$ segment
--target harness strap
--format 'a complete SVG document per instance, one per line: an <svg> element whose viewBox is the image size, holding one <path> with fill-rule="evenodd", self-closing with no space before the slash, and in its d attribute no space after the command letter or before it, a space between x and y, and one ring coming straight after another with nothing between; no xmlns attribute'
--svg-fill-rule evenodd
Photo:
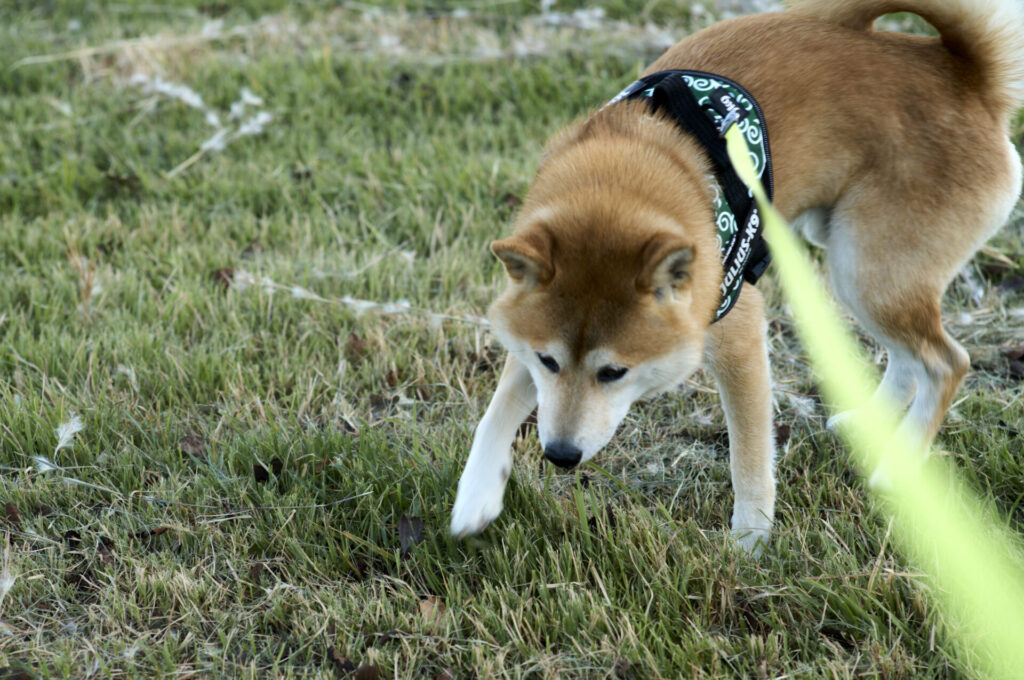
<svg viewBox="0 0 1024 680"><path fill-rule="evenodd" d="M724 132L731 126L753 115L764 136L757 141L763 148L764 162L762 173L766 180L768 198L773 192L771 161L762 112L753 97L737 84L721 76L695 71L670 70L654 73L633 83L612 100L608 106L624 99L645 98L653 110L662 110L701 145L712 164L717 184L738 228L731 238L722 243L722 262L725 273L722 304L716 313L715 321L723 317L736 301L743 282L756 283L771 262L771 255L762 236L762 225L756 204L747 187L739 178L728 155ZM699 100L693 88L698 79L702 82Z"/></svg>
<svg viewBox="0 0 1024 680"><path fill-rule="evenodd" d="M754 202L747 188L738 177L728 157L725 140L721 136L717 127L700 106L685 81L680 77L674 78L666 77L672 73L661 72L657 74L658 78L649 103L655 110L663 109L700 143L714 166L716 176L727 201L742 224Z"/></svg>

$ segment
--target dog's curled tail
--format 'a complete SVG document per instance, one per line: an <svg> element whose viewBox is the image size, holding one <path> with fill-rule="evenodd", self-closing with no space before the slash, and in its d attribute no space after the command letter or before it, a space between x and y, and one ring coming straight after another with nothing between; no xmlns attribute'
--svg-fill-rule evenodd
<svg viewBox="0 0 1024 680"><path fill-rule="evenodd" d="M1024 103L1024 0L787 0L788 11L859 30L870 30L875 19L884 14L899 12L914 13L929 21L939 32L947 48L972 62L981 81L982 89L995 105L1007 114L1011 114Z"/></svg>

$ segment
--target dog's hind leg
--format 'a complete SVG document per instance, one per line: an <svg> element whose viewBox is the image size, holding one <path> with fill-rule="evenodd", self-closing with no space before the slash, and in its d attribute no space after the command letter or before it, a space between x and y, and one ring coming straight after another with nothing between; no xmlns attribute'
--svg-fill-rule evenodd
<svg viewBox="0 0 1024 680"><path fill-rule="evenodd" d="M775 495L774 462L774 441L771 410L771 386L762 295L754 286L745 286L734 308L721 320L711 327L708 346L709 367L718 385L726 418L729 436L731 473L734 493L732 528L734 537L745 550L758 554L768 539L773 519Z"/></svg>
<svg viewBox="0 0 1024 680"><path fill-rule="evenodd" d="M829 272L834 293L866 330L888 349L889 361L886 374L872 401L896 408L910 406L900 425L900 435L913 446L911 453L922 461L969 367L968 353L945 332L941 320L941 296L958 269L992 228L988 222L997 216L980 216L975 212L935 214L927 225L895 209L885 220L873 210L868 224L863 216L858 220L848 213L833 222L828 245ZM886 475L878 468L870 480L871 486L888 487ZM892 220L904 220L903 226L894 224ZM845 419L845 413L829 424Z"/></svg>
<svg viewBox="0 0 1024 680"><path fill-rule="evenodd" d="M883 378L872 398L868 410L875 406L892 407L904 410L912 403L917 390L918 363L912 355L896 343L885 340L887 363ZM852 412L846 411L831 416L827 422L827 429L838 434L846 425L852 416Z"/></svg>
<svg viewBox="0 0 1024 680"><path fill-rule="evenodd" d="M475 433L471 450L459 482L456 500L453 508L450 529L453 535L461 537L478 533L499 515L503 506L502 499L512 465L511 447L519 426L537 405L536 390L526 367L509 353L495 393L489 406Z"/></svg>
<svg viewBox="0 0 1024 680"><path fill-rule="evenodd" d="M942 143L907 145L899 155L874 164L871 171L845 188L844 196L832 210L827 240L829 273L834 293L866 330L889 349L889 367L875 400L890 399L894 407L905 406L910 396L909 409L898 427L922 462L970 365L968 355L943 329L941 321L941 298L951 280L982 243L1005 223L1020 193L1022 173L1020 156L1005 135L1003 122L976 112L942 129L919 128ZM882 464L869 481L873 486L889 486Z"/></svg>
<svg viewBox="0 0 1024 680"><path fill-rule="evenodd" d="M929 445L937 432L954 397L969 367L967 352L947 334L941 324L940 301L942 290L936 286L931 292L925 288L904 291L902 299L918 298L912 311L885 311L893 300L866 300L871 294L861 295L861 303L872 316L867 326L882 329L875 335L889 347L889 364L886 376L872 400L882 406L888 401L894 407L905 407L908 393L912 395L909 407L899 427L898 437L911 445L910 453L922 461ZM874 488L886 488L890 484L881 464L868 481ZM895 374L899 379L890 379Z"/></svg>

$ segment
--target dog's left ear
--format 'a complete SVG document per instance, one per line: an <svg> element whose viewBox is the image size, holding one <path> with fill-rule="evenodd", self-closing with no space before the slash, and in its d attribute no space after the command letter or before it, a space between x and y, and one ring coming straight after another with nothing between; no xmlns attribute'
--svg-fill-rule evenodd
<svg viewBox="0 0 1024 680"><path fill-rule="evenodd" d="M492 243L491 249L495 256L502 261L510 278L517 282L532 286L549 283L554 273L550 255L550 243L540 234L528 233L515 235Z"/></svg>
<svg viewBox="0 0 1024 680"><path fill-rule="evenodd" d="M637 288L642 291L658 294L667 290L678 291L686 287L691 280L695 251L694 247L690 242L675 235L665 235L656 237L648 242L643 250L641 270L636 280Z"/></svg>

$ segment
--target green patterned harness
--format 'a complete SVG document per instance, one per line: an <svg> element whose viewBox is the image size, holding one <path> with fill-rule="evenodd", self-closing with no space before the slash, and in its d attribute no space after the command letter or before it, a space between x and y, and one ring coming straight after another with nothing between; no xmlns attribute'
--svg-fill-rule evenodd
<svg viewBox="0 0 1024 680"><path fill-rule="evenodd" d="M762 220L752 195L735 174L725 149L724 132L735 124L746 140L755 169L766 186L769 199L773 193L773 175L767 131L762 111L754 98L738 84L721 76L697 71L671 70L652 74L632 83L609 102L606 107L626 99L647 98L654 110L665 110L685 132L691 135L704 147L715 170L715 188L714 208L717 236L723 263L722 299L713 321L719 320L732 308L739 296L744 280L755 284L770 262L771 258L762 237Z"/></svg>

